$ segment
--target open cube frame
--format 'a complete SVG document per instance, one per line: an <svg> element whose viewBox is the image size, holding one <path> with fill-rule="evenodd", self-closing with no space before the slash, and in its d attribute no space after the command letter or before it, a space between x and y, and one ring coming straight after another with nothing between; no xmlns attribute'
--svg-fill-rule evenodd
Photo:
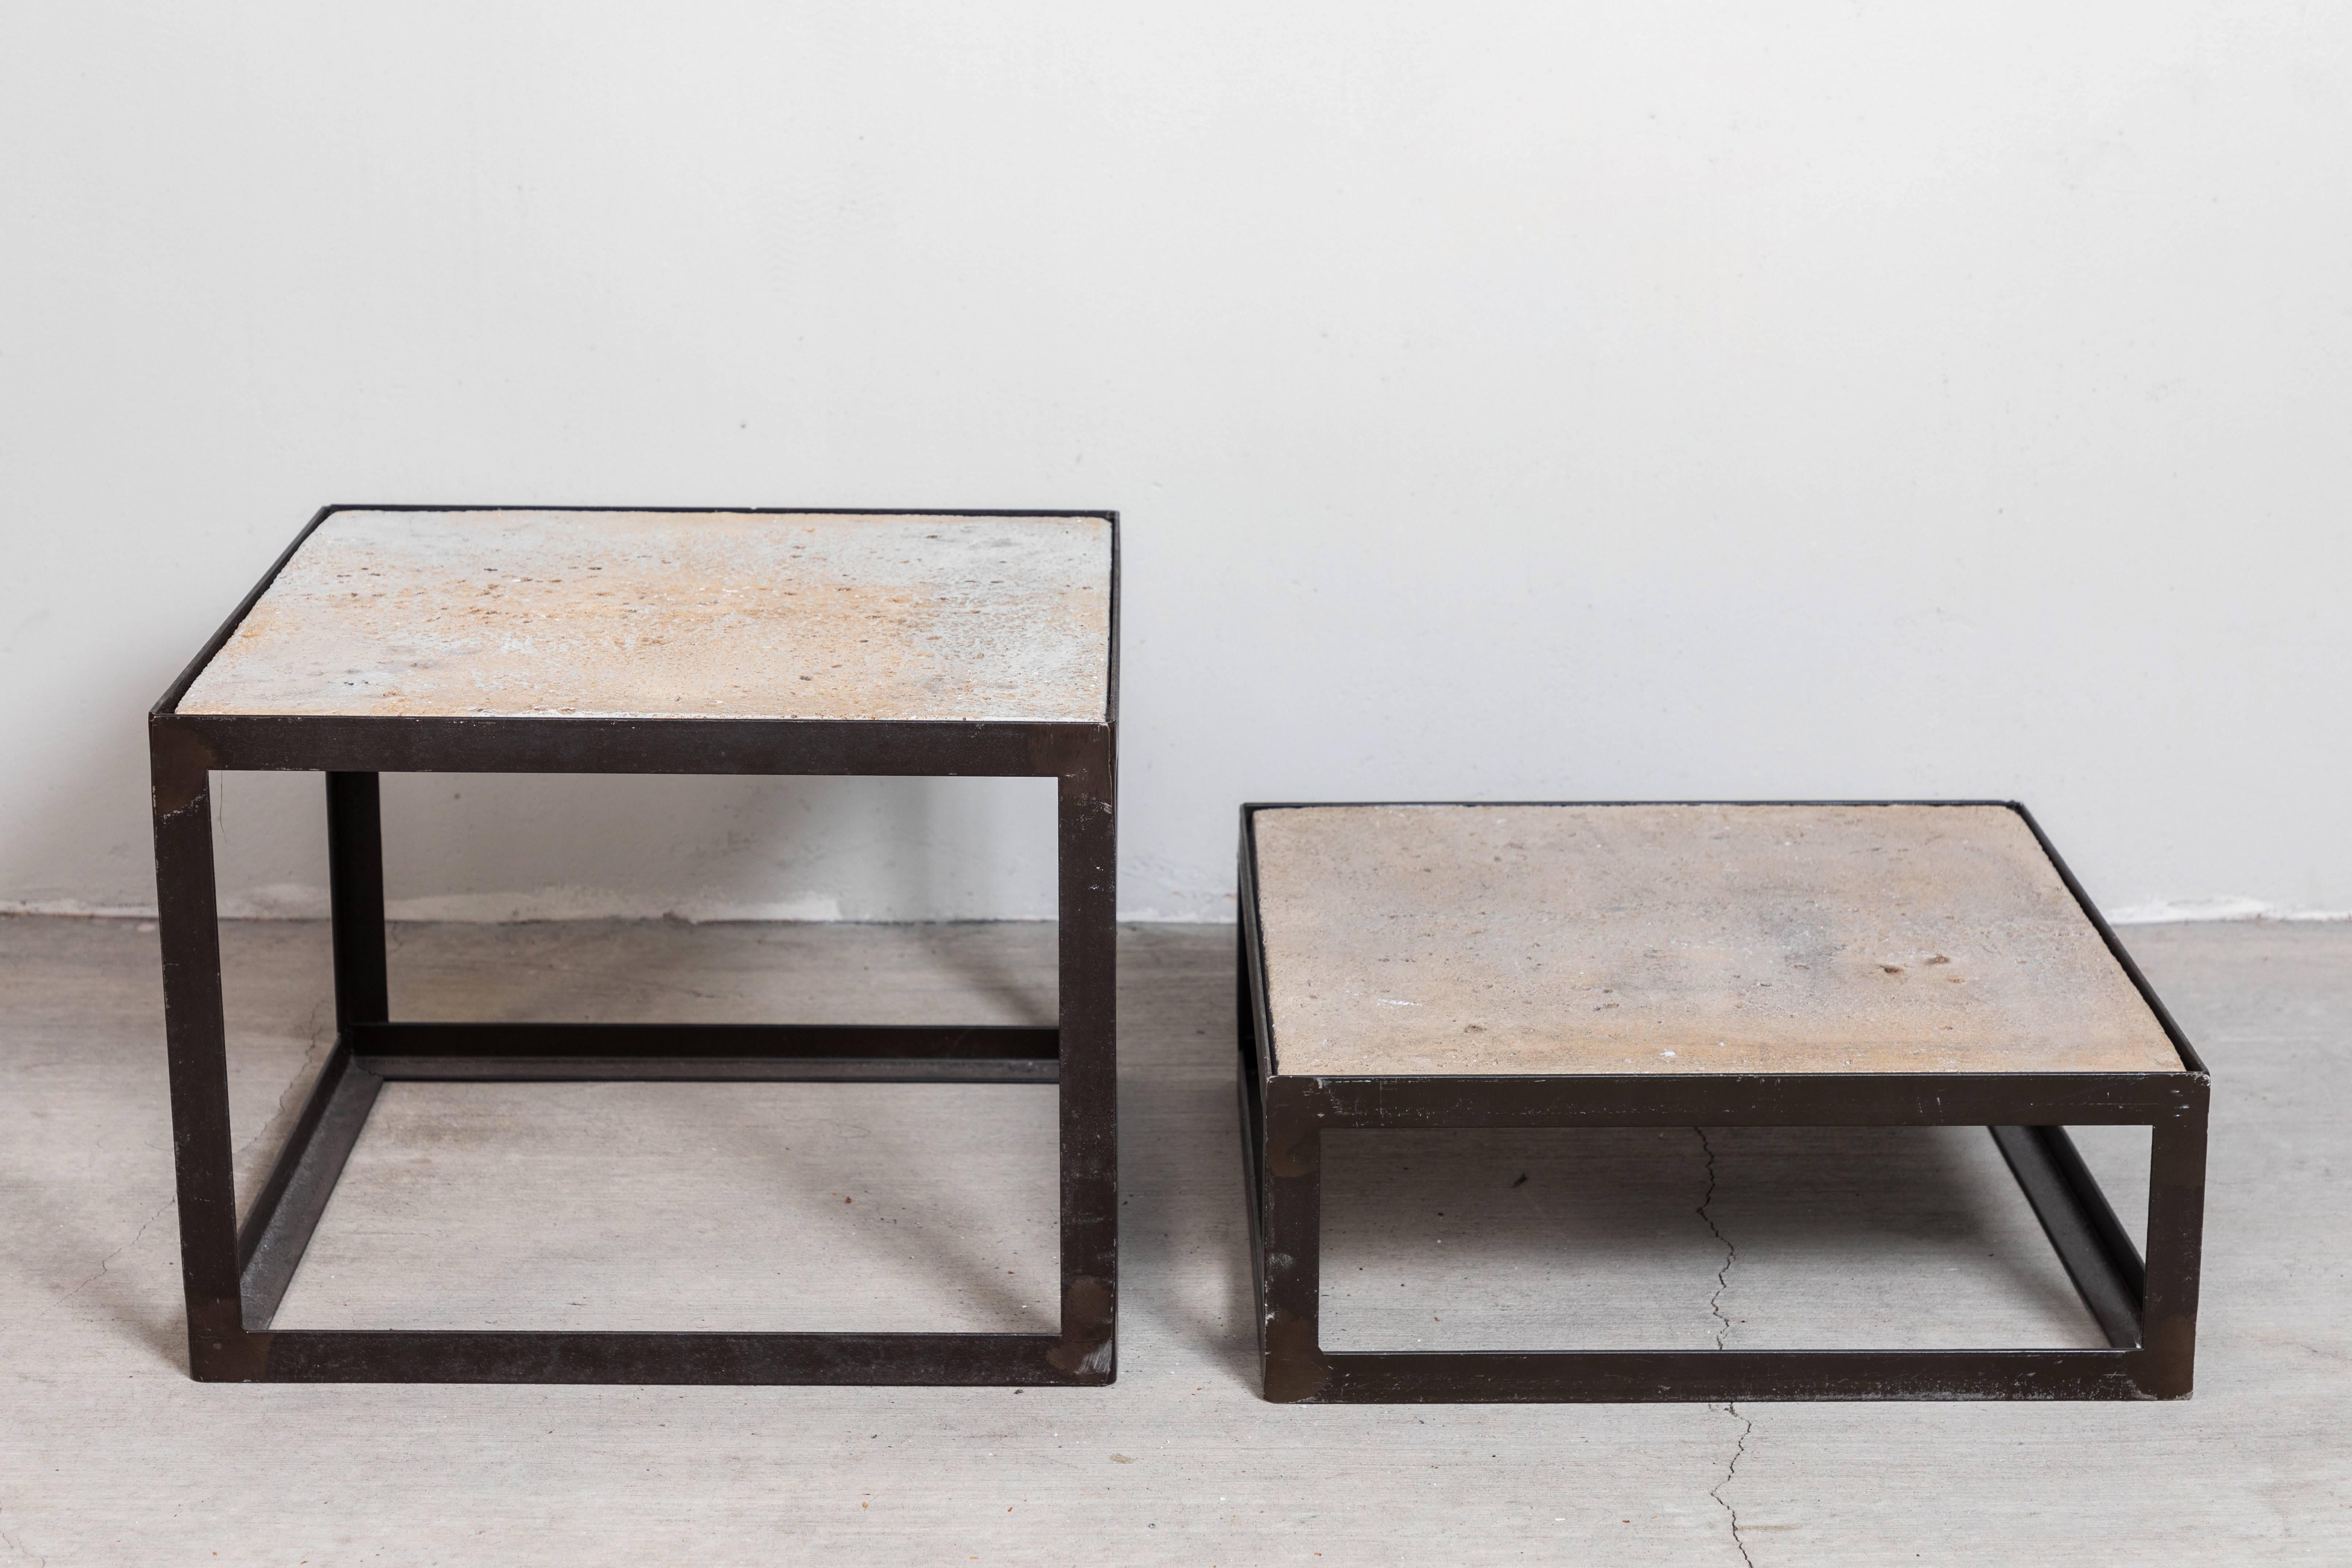
<svg viewBox="0 0 2352 1568"><path fill-rule="evenodd" d="M148 715L174 1156L192 1375L203 1381L1069 1385L1110 1384L1116 1373L1115 813L1119 537L1115 512L862 510L866 516L1100 517L1111 525L1107 702L1100 722L525 717L182 715L175 706L314 530L337 510L730 511L780 515L857 515L862 509L333 507L321 508ZM270 1323L383 1082L398 1079L451 1081L721 1080L1058 1083L1061 1326L1058 1333L275 1330ZM1057 790L1059 1007L1057 1027L397 1022L389 1017L378 782L383 772L1053 777ZM320 771L326 778L337 1039L295 1126L240 1225L236 1205L209 775L226 770Z"/></svg>
<svg viewBox="0 0 2352 1568"><path fill-rule="evenodd" d="M1444 803L1454 805L1993 805L2017 812L2180 1057L2183 1070L2142 1072L1778 1073L1308 1077L1281 1075L1270 1019L1253 816L1305 803L1249 804L1241 807L1237 1015L1239 1099L1264 1395L1276 1402L1603 1402L1915 1399L2156 1399L2187 1397L2192 1385L2210 1081L2203 1063L2025 806L2004 801L1843 802ZM1333 1129L1985 1125L2108 1343L2105 1348L1901 1350L1738 1349L1408 1352L1326 1351L1319 1342L1320 1161L1322 1134ZM2067 1125L2145 1124L2152 1132L2145 1263L2073 1145Z"/></svg>

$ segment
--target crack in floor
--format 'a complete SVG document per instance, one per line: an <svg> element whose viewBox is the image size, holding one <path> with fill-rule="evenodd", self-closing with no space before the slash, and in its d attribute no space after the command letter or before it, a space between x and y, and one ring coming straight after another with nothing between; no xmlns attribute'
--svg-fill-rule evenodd
<svg viewBox="0 0 2352 1568"><path fill-rule="evenodd" d="M1727 1514L1734 1544L1747 1568L1754 1568L1754 1561L1745 1543L1737 1508L1722 1493L1736 1476L1739 1462L1745 1454L1748 1438L1754 1429L1753 1420L1740 1415L1735 1404L1727 1404L1718 1408L1742 1423L1743 1428L1723 1477L1710 1491L1709 1496ZM1719 1407L1709 1405L1710 1410Z"/></svg>
<svg viewBox="0 0 2352 1568"><path fill-rule="evenodd" d="M1710 1211L1717 1188L1718 1171L1715 1151L1704 1127L1694 1127L1706 1161L1706 1187L1696 1212L1725 1251L1717 1277L1717 1287L1707 1304L1717 1322L1714 1349L1724 1350L1733 1323L1720 1303L1728 1288L1727 1274L1737 1256L1736 1247L1718 1226ZM1743 1426L1724 1474L1707 1494L1727 1514L1735 1547L1748 1568L1754 1568L1754 1561L1744 1542L1738 1510L1723 1494L1734 1479L1754 1429L1753 1420L1739 1414L1735 1402L1717 1406L1710 1404L1709 1410L1720 1409Z"/></svg>
<svg viewBox="0 0 2352 1568"><path fill-rule="evenodd" d="M1696 1212L1717 1241L1724 1249L1724 1260L1717 1272L1717 1288L1709 1300L1709 1311L1717 1322L1714 1348L1723 1350L1733 1323L1720 1305L1727 1288L1727 1272L1736 1258L1736 1248L1717 1225L1710 1212L1717 1186L1717 1169L1715 1152L1704 1128L1694 1128L1706 1157L1706 1184L1705 1192Z"/></svg>
<svg viewBox="0 0 2352 1568"><path fill-rule="evenodd" d="M158 1219L176 1206L176 1195L168 1199L142 1223L130 1239L100 1260L97 1269L58 1299L44 1316L53 1315L63 1310L68 1302L110 1272L112 1262L132 1249Z"/></svg>

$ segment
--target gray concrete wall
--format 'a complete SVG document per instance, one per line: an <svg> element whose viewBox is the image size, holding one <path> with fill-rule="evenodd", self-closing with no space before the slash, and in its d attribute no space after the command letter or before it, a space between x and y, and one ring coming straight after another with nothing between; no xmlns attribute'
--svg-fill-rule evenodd
<svg viewBox="0 0 2352 1568"><path fill-rule="evenodd" d="M1245 798L2023 795L2110 909L2352 909L2351 733L2338 686L2352 656L2352 448L2340 431L2352 374L2352 11L2220 4L1969 5L1926 15L1837 5L1563 7L1211 4L1143 11L1029 2L981 8L242 7L168 15L117 5L16 8L0 26L0 905L136 908L151 900L139 715L308 513L324 500L1122 508L1127 521L1125 909L1214 920L1229 889L1233 805ZM478 782L396 788L394 893L416 914L827 913L872 918L1039 914L1048 826L1003 790ZM317 909L320 852L303 788L235 781L224 791L232 907Z"/></svg>

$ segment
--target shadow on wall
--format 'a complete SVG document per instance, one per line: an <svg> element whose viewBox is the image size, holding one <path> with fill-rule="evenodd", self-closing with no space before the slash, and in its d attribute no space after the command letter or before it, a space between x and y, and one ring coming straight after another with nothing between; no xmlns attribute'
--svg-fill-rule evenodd
<svg viewBox="0 0 2352 1568"><path fill-rule="evenodd" d="M604 918L898 921L1055 918L1055 784L1046 779L399 774L383 781L387 900L394 919L480 921ZM326 912L323 789L317 774L219 774L215 826L224 914L313 917Z"/></svg>

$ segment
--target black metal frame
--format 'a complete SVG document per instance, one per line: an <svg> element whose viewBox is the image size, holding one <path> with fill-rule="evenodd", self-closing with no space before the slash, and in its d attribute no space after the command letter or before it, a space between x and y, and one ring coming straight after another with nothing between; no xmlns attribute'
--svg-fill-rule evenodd
<svg viewBox="0 0 2352 1568"><path fill-rule="evenodd" d="M1118 626L1118 524L1115 512L761 509L329 506L316 515L149 714L161 942L191 1372L197 1380L712 1384L1100 1384L1114 1381L1117 1256L1115 1023L1116 741ZM727 1079L1057 1083L1059 1087L1061 1318L1059 1333L656 1332L272 1330L269 1324L381 1086L386 1079L513 1080ZM1112 525L1109 681L1101 722L937 722L669 719L234 716L179 714L176 704L314 529L341 510L668 511L1102 518ZM402 1023L389 1019L378 786L381 772L1045 776L1057 780L1060 978L1058 1027ZM209 782L215 770L309 770L326 773L338 1038L299 1120L240 1227L234 1189Z"/></svg>
<svg viewBox="0 0 2352 1568"><path fill-rule="evenodd" d="M2026 808L2014 801L1526 803L1999 805L2020 815L2179 1054L2184 1070L2145 1072L1287 1077L1277 1070L1259 921L1254 815L1305 803L1244 805L1241 816L1237 1017L1244 1155L1265 1397L1278 1402L1642 1401L2180 1398L2192 1387L2210 1077L2192 1047ZM1328 1129L1738 1126L1987 1126L2109 1345L2102 1349L1559 1351L1422 1353L1325 1352L1319 1344L1320 1138ZM2152 1138L2145 1265L2065 1132L2068 1124L2147 1124Z"/></svg>

